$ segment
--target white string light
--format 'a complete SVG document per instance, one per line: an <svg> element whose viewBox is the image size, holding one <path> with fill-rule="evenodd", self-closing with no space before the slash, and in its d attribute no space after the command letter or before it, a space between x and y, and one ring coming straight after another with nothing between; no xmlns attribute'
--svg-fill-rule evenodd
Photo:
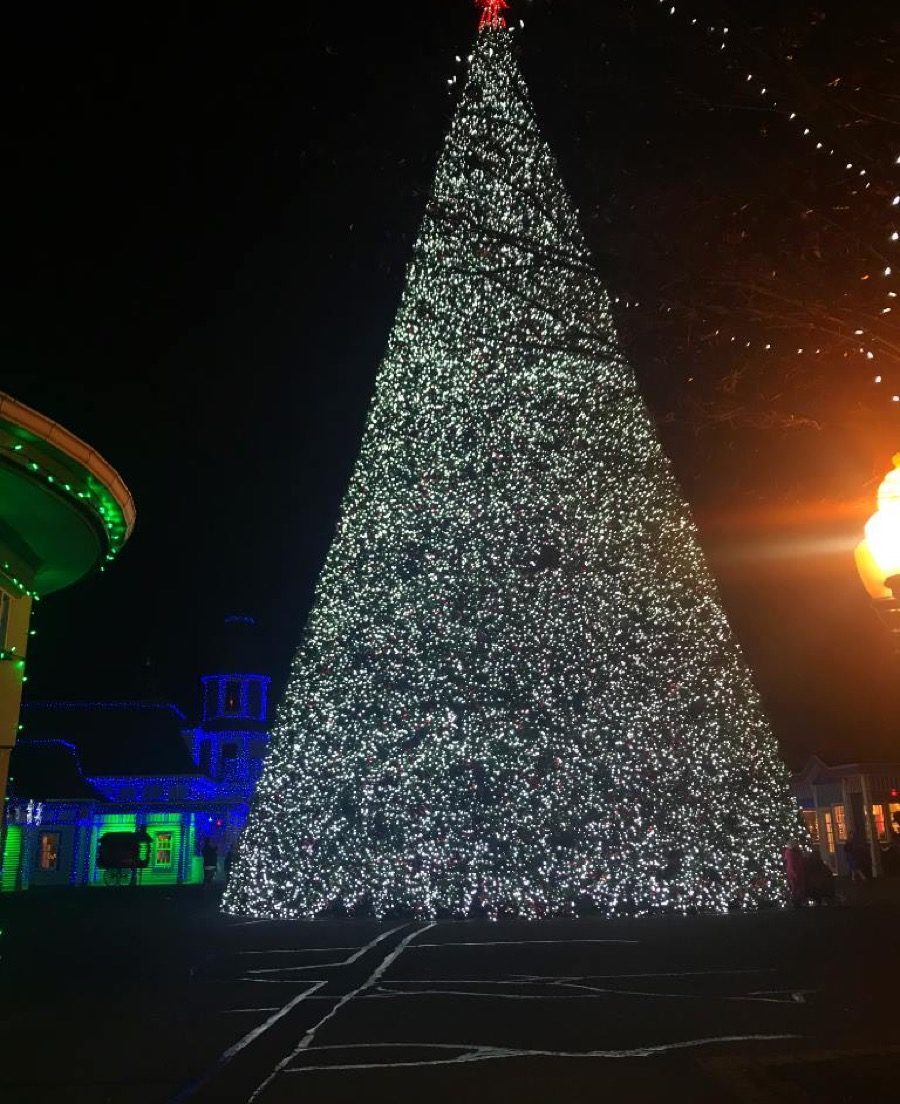
<svg viewBox="0 0 900 1104"><path fill-rule="evenodd" d="M825 151L827 146L827 156L836 156L835 148L815 135L812 127L802 124L801 137L814 137L816 151ZM730 27L723 25L707 25L703 30L715 39L721 36L720 49L725 49L727 44L724 37L730 33ZM798 122L799 118L797 111L775 111L778 105L777 101L770 101L767 105L774 113L783 117L790 123ZM767 97L769 90L753 72L746 72L745 82L752 85L759 84L758 92L761 97ZM855 168L853 161L847 161L844 168L848 172L854 172L858 178L868 177L868 170L864 168ZM888 242L895 243L900 239L900 233L896 230L891 230L888 236ZM869 360L874 359L876 353L870 349L859 350ZM900 195L894 195L890 205L895 208L900 206ZM883 275L890 278L893 274L892 266L886 266ZM698 18L690 18L689 22L693 26L699 26ZM891 307L881 309L881 315L891 314ZM865 180L864 190L871 189L871 180ZM669 16L675 15L675 6L669 9ZM890 291L887 295L892 298L896 297L896 292ZM893 164L900 164L900 156L896 156ZM860 279L867 280L869 274L864 274ZM664 4L668 0L658 0L658 4ZM802 350L797 350L797 355L802 355Z"/></svg>

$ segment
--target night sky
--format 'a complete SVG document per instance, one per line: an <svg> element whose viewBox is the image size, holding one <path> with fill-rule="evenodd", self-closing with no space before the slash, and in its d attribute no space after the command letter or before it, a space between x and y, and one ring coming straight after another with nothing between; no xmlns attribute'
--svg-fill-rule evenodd
<svg viewBox="0 0 900 1104"><path fill-rule="evenodd" d="M165 697L194 707L194 680L212 652L221 618L233 612L258 617L264 661L281 684L304 623L361 435L367 406L453 100L446 84L471 41L477 13L465 0L425 0L418 4L145 7L86 4L19 12L12 42L15 201L8 209L15 288L0 386L83 436L119 470L135 496L139 521L130 543L109 570L39 604L27 691L32 698ZM746 286L753 266L780 268L824 319L880 227L874 213L887 187L900 91L900 60L888 56L899 30L892 0L846 3L763 0L750 16L736 0L691 6L734 18L733 46L839 129L838 115L817 93L831 73L876 73L884 112L868 106L847 139L881 180L853 218L859 256L825 233L834 221L821 213L825 182L792 135L771 123L704 39L662 13L655 0L520 2L522 62L543 126L581 211L592 250L614 297L675 304L673 311L620 310L620 331L697 519L730 616L753 668L787 757L900 755L900 681L896 661L855 576L851 552L900 437L900 411L867 383L871 372L836 354L803 371L785 357L762 367L700 334L706 317L753 340L796 340L789 323L740 306L725 287ZM900 387L897 357L879 360L888 381ZM896 324L886 320L881 341L900 349ZM786 40L798 44L790 69L780 63ZM829 336L804 320L810 345ZM739 415L719 416L726 397Z"/></svg>

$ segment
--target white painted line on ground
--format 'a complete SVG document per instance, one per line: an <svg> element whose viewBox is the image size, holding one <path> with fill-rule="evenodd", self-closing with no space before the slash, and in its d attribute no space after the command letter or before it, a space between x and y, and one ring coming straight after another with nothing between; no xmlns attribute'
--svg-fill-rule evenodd
<svg viewBox="0 0 900 1104"><path fill-rule="evenodd" d="M776 1003L793 1005L804 1002L792 992L790 996L777 998L765 996L706 993L660 992L590 985L583 980L543 978L539 980L437 979L404 981L391 979L384 982L375 992L366 994L365 999L387 999L396 997L445 996L528 1001L590 999L600 997L634 997L658 999L714 1000ZM542 987L580 990L571 994L537 993L510 993L506 992L433 988L401 988L408 985L417 986L455 985L464 984L482 987L512 986L517 988ZM629 975L609 975L613 979Z"/></svg>
<svg viewBox="0 0 900 1104"><path fill-rule="evenodd" d="M246 970L246 975L268 974L275 973L282 974L299 971L318 970L330 967L341 967L351 965L385 938L407 926L406 924L400 924L381 934L362 947L355 948L355 953L345 960L314 963L297 966L275 967Z"/></svg>
<svg viewBox="0 0 900 1104"><path fill-rule="evenodd" d="M806 996L820 991L817 989L785 989L787 990L753 991L746 995L727 999L752 1002L787 1004L806 1004Z"/></svg>
<svg viewBox="0 0 900 1104"><path fill-rule="evenodd" d="M318 952L324 953L328 952L331 953L339 951L353 951L358 949L358 945L351 945L349 946L321 947L305 947L264 950L248 950L233 952L232 953L239 956L258 955L291 954L309 953Z"/></svg>
<svg viewBox="0 0 900 1104"><path fill-rule="evenodd" d="M294 1008L324 986L327 982L321 981L310 984L310 988L290 1001L262 1023L249 1032L224 1052L219 1060L220 1065L230 1060L248 1046Z"/></svg>
<svg viewBox="0 0 900 1104"><path fill-rule="evenodd" d="M490 1058L513 1057L515 1055L496 1055L485 1053L473 1053L454 1058L399 1062L340 1064L334 1064L293 1067L282 1071L287 1074L314 1072L378 1070L446 1066L486 1060Z"/></svg>
<svg viewBox="0 0 900 1104"><path fill-rule="evenodd" d="M403 985L457 985L461 984L526 987L532 985L537 985L541 982L528 980L519 980L514 977L506 980L495 979L461 978L444 979L436 978L420 979L386 979L382 984L386 986Z"/></svg>
<svg viewBox="0 0 900 1104"><path fill-rule="evenodd" d="M408 1050L422 1049L431 1050L451 1050L468 1052L474 1050L492 1050L497 1048L468 1043L414 1042L374 1042L370 1043L347 1043L323 1044L312 1048L311 1053L332 1051L381 1050L401 1049Z"/></svg>
<svg viewBox="0 0 900 1104"><path fill-rule="evenodd" d="M303 1001L321 999L315 994L328 983L325 979L309 983L308 988L281 1007L263 1023L241 1038L224 1052L202 1076L181 1090L171 1099L170 1104L182 1104L189 1099L237 1055ZM362 947L357 949L355 955L336 965L346 965L352 963L383 940L406 925L400 925L381 934ZM250 978L241 978L237 981L260 983L297 985L298 981ZM250 923L265 921L250 921Z"/></svg>
<svg viewBox="0 0 900 1104"><path fill-rule="evenodd" d="M288 966L250 969L246 970L246 975L285 974L301 971L319 970L332 967L339 967L347 964L342 961L331 961L333 962L314 963L295 966Z"/></svg>
<svg viewBox="0 0 900 1104"><path fill-rule="evenodd" d="M622 945L640 945L640 941L624 939L583 939L563 940L544 939L540 940L505 940L437 943L426 943L418 944L412 949L416 950L438 948L461 947L489 947L522 945L526 946L541 945L554 945L567 946L593 944Z"/></svg>
<svg viewBox="0 0 900 1104"><path fill-rule="evenodd" d="M593 999L600 995L599 991L595 994L588 993L578 994L514 994L499 992L484 992L436 989L432 990L424 989L414 990L380 990L367 994L361 999L394 999L403 997L446 996L479 998L497 1000L548 1001Z"/></svg>
<svg viewBox="0 0 900 1104"><path fill-rule="evenodd" d="M505 985L529 985L544 982L555 984L563 982L587 982L595 980L608 980L668 977L683 977L717 975L727 976L731 975L770 972L769 970L710 970L661 973L634 973L587 975L572 976L513 974L504 979L461 978L389 979L383 984L390 985L404 984L409 985L462 984ZM770 992L784 992L782 990Z"/></svg>
<svg viewBox="0 0 900 1104"><path fill-rule="evenodd" d="M780 1041L803 1038L794 1034L753 1034L702 1038L622 1050L598 1050L582 1052L520 1049L492 1047L474 1047L470 1044L364 1044L312 1048L308 1053L318 1053L329 1050L385 1049L394 1048L402 1049L425 1048L463 1050L457 1058L413 1062L325 1064L293 1067L284 1071L288 1073L325 1072L333 1071L419 1067L458 1064L503 1059L546 1057L551 1058L606 1059L641 1058L679 1050L743 1042Z"/></svg>
<svg viewBox="0 0 900 1104"><path fill-rule="evenodd" d="M276 978L276 979L242 976L236 979L226 979L221 982L223 984L248 983L261 984L268 984L291 985L295 986L305 983L308 979L300 979Z"/></svg>
<svg viewBox="0 0 900 1104"><path fill-rule="evenodd" d="M580 981L626 979L653 977L676 977L753 974L759 973L774 972L774 968L755 968L753 969L722 969L704 970L602 974L570 976L564 975L546 975L514 974L510 977L531 980L545 980L557 982L564 981Z"/></svg>
<svg viewBox="0 0 900 1104"><path fill-rule="evenodd" d="M376 983L417 936L435 926L433 922L424 925L403 938L396 948L388 954L362 984L339 999L332 1009L306 1032L297 1046L292 1052L276 1065L272 1072L254 1091L248 1099L248 1104L252 1104L276 1077L302 1052L309 1049L318 1031L339 1012L342 1007ZM396 927L378 938L377 942L400 929Z"/></svg>
<svg viewBox="0 0 900 1104"><path fill-rule="evenodd" d="M577 982L560 981L552 984L561 988L567 988L580 990L586 993L602 996L623 997L632 997L658 999L695 1000L727 1000L731 1001L753 999L759 998L701 993L662 992L635 990L593 986Z"/></svg>
<svg viewBox="0 0 900 1104"><path fill-rule="evenodd" d="M170 1104L182 1104L196 1094L205 1084L237 1055L294 1008L325 985L325 980L312 983L303 993L299 994L226 1050L202 1076L181 1090L170 1100Z"/></svg>

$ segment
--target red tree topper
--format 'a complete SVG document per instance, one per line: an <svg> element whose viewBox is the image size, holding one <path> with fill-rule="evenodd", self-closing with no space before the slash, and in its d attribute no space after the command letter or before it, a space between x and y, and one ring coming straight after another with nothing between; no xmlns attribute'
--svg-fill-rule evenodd
<svg viewBox="0 0 900 1104"><path fill-rule="evenodd" d="M507 0L476 0L476 4L483 9L479 25L479 31L489 28L497 29L506 28L506 21L500 12L510 9Z"/></svg>

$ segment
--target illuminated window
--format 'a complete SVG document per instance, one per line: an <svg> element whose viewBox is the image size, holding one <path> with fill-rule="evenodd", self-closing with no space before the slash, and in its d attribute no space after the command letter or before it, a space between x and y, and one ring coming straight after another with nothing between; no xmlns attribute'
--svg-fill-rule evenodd
<svg viewBox="0 0 900 1104"><path fill-rule="evenodd" d="M39 868L44 871L54 871L58 869L60 836L59 832L44 832L39 836Z"/></svg>
<svg viewBox="0 0 900 1104"><path fill-rule="evenodd" d="M836 805L833 807L834 817L834 821L837 828L837 837L842 842L847 840L847 834L844 807L843 805Z"/></svg>
<svg viewBox="0 0 900 1104"><path fill-rule="evenodd" d="M803 810L801 814L812 839L815 843L819 843L819 829L816 814L814 810Z"/></svg>
<svg viewBox="0 0 900 1104"><path fill-rule="evenodd" d="M873 804L871 808L871 812L874 829L876 835L879 840L887 840L884 810L883 806L879 804Z"/></svg>
<svg viewBox="0 0 900 1104"><path fill-rule="evenodd" d="M240 683L235 680L229 680L225 682L224 697L224 713L236 714L240 712Z"/></svg>
<svg viewBox="0 0 900 1104"><path fill-rule="evenodd" d="M825 827L826 844L827 850L831 853L835 853L835 840L832 813L826 810L823 814L823 819Z"/></svg>
<svg viewBox="0 0 900 1104"><path fill-rule="evenodd" d="M173 835L172 831L156 832L155 842L154 865L158 867L168 867L172 865L172 859L173 853L172 849Z"/></svg>
<svg viewBox="0 0 900 1104"><path fill-rule="evenodd" d="M891 802L888 807L890 816L890 824L893 832L900 834L900 802Z"/></svg>

